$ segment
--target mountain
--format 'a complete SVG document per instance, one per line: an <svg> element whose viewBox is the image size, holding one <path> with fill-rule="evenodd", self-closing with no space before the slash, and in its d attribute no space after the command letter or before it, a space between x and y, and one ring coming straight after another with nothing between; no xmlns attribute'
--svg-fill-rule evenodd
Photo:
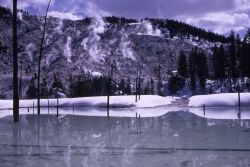
<svg viewBox="0 0 250 167"><path fill-rule="evenodd" d="M205 52L208 57L212 55L211 48L216 44L227 43L228 41L226 37L197 28L190 25L172 20L154 19L147 18L142 20L129 19L112 16L104 18L100 17L90 18L75 21L49 17L47 24L44 47L42 62L42 78L47 78L49 87L53 84L53 78L58 77L64 85L66 94L69 94L70 76L80 76L84 71L94 75L97 74L108 75L111 64L115 64L114 76L116 80L126 79L130 78L132 83L134 83L137 69L141 69L142 75L142 79L147 80L159 78L160 72L160 78L164 83L170 75L171 71L176 70L177 59L181 49L187 54L196 47ZM44 18L40 16L33 16L22 10L19 10L18 32L19 68L22 75L23 96L26 97L26 93L31 79L36 77L35 74L37 70L39 48L41 40ZM12 62L12 33L11 14L10 10L0 6L0 73L1 77L0 86L1 98L11 98L11 86Z"/></svg>

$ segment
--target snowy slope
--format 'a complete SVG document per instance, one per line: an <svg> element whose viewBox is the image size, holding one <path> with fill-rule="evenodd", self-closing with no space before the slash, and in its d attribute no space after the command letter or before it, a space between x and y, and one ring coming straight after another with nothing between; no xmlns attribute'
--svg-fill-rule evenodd
<svg viewBox="0 0 250 167"><path fill-rule="evenodd" d="M96 16L91 20L79 20L75 21L49 17L47 24L45 39L45 44L43 52L42 69L42 78L48 78L48 85L51 86L54 75L58 76L65 86L66 95L70 84L69 79L69 75L78 75L84 72L97 72L103 75L107 75L107 69L110 59L115 62L117 67L115 73L117 81L122 78L126 79L130 78L133 83L138 66L143 67L142 78L146 81L152 78L157 78L156 68L161 64L163 74L170 70L176 70L177 58L181 49L187 53L193 49L196 45L188 41L177 38L171 38L163 35L158 27L153 25L148 21L139 21L133 24L112 24L105 21L101 16ZM19 45L20 49L19 55L22 56L23 68L23 75L27 78L31 78L37 69L38 56L40 44L40 34L42 34L42 29L43 17L31 16L24 16L20 22L20 28L18 32ZM3 22L0 22L0 42L8 48L5 53L0 53L0 96L7 98L11 98L12 91L8 85L3 83L10 81L12 72L11 65L12 60L11 56L12 44L10 39L12 35L10 20L5 19ZM24 90L27 90L28 84L26 79L23 83ZM167 80L166 76L162 75L163 82ZM209 50L209 47L206 48L202 47L205 51ZM24 91L22 95L26 95Z"/></svg>

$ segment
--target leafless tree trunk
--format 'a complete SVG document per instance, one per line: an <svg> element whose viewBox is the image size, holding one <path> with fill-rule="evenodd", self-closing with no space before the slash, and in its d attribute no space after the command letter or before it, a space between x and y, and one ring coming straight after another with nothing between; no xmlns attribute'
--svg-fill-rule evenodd
<svg viewBox="0 0 250 167"><path fill-rule="evenodd" d="M138 85L139 92L138 90L139 95L139 99L140 101L141 93L141 70L139 70L139 82L138 80L139 86Z"/></svg>
<svg viewBox="0 0 250 167"><path fill-rule="evenodd" d="M111 64L109 68L108 84L107 93L107 115L109 118L110 114L109 116L110 102L111 88L112 77L113 79L113 73L116 67L116 65L115 64Z"/></svg>
<svg viewBox="0 0 250 167"><path fill-rule="evenodd" d="M18 85L18 64L17 47L17 0L13 0L13 15L12 20L13 32L13 118L14 122L18 122L19 120L19 102Z"/></svg>
<svg viewBox="0 0 250 167"><path fill-rule="evenodd" d="M45 21L43 26L43 30L42 37L40 45L39 59L38 66L38 73L37 77L38 75L37 90L37 113L40 114L40 81L41 65L42 55L43 49L43 45L45 36L46 26L47 19L47 15L51 1L52 0L49 0L49 1L46 12L45 17Z"/></svg>
<svg viewBox="0 0 250 167"><path fill-rule="evenodd" d="M139 101L138 100L137 96L138 98L138 68L136 72L136 77L135 90L135 102Z"/></svg>
<svg viewBox="0 0 250 167"><path fill-rule="evenodd" d="M20 71L19 84L19 98L22 99L22 82L23 68L23 62L21 59L21 61L20 64L21 62L20 67Z"/></svg>

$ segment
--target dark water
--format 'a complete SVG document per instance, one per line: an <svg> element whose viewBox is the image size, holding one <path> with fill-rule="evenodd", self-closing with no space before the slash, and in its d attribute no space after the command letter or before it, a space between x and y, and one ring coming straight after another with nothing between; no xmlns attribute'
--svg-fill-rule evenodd
<svg viewBox="0 0 250 167"><path fill-rule="evenodd" d="M20 124L14 124L11 117L5 117L0 119L0 167L11 166L39 166L43 167L48 166L77 166L105 167L126 166L158 167L165 166L209 166L241 166L243 167L250 166L250 120L219 120L202 118L186 111L180 111L176 112L169 112L163 116L152 118L141 118L140 120L135 118L116 118L76 116L69 115L65 116L43 115L39 116L33 115L22 115Z"/></svg>

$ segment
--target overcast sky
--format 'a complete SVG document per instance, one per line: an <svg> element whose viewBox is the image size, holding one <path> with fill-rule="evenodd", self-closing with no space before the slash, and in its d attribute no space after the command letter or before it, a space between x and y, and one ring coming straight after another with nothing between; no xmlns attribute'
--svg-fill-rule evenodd
<svg viewBox="0 0 250 167"><path fill-rule="evenodd" d="M50 15L73 19L73 20L82 18L86 16L112 15L121 16L132 18L140 18L149 17L174 19L192 24L217 33L226 34L233 28L236 32L243 32L250 27L250 0L52 0L52 4L50 8ZM19 8L23 8L34 14L44 14L48 0L17 0ZM6 6L11 6L11 0L0 0L0 4Z"/></svg>

